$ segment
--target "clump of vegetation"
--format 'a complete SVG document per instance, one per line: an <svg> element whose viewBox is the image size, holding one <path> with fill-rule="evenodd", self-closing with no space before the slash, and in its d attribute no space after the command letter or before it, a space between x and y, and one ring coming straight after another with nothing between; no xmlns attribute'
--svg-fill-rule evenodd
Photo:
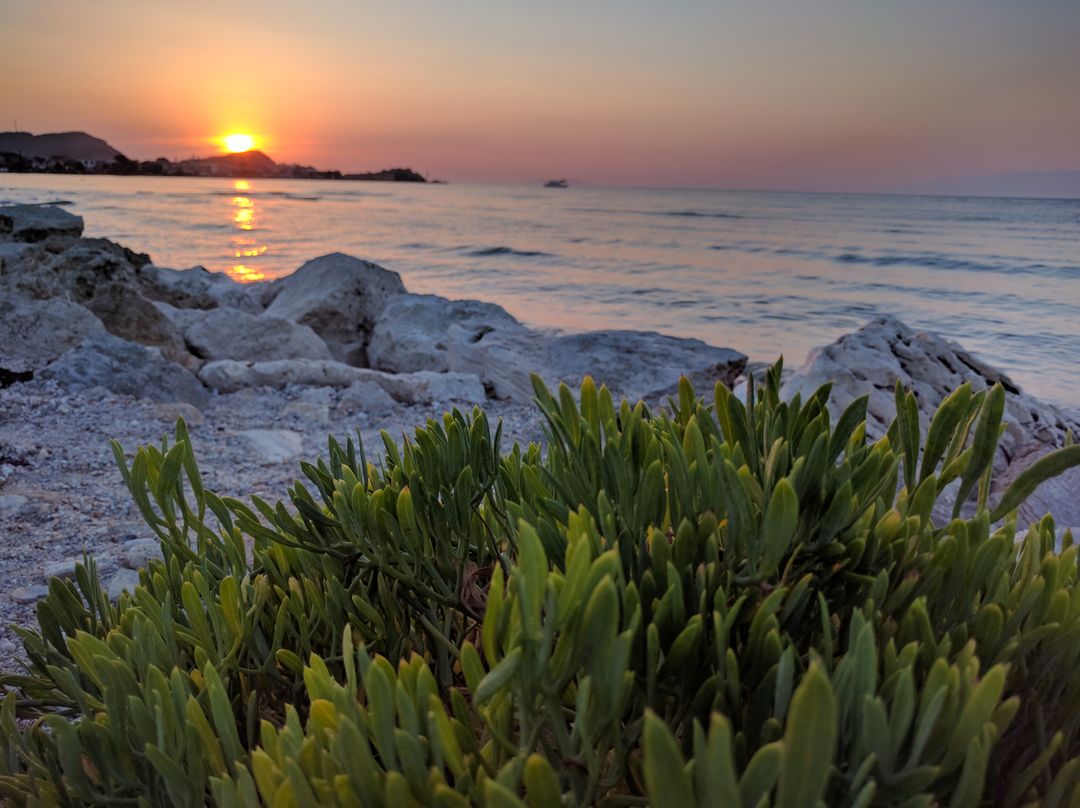
<svg viewBox="0 0 1080 808"><path fill-rule="evenodd" d="M743 404L720 384L708 405L685 381L666 415L614 400L586 378L578 396L535 386L550 436L546 447L500 449L500 435L480 410L431 421L400 447L387 435L381 461L369 463L359 444L335 442L280 504L222 498L205 489L182 421L172 442L117 456L127 487L161 542L163 557L141 572L138 590L110 604L88 559L74 581L53 580L38 613L40 628L21 632L29 662L24 675L9 677L0 717L0 797L27 805L548 806L1076 805L1080 799L1080 599L1076 546L1047 516L1017 541L1014 509L1041 480L1080 462L1080 447L1068 447L1041 460L991 508L987 494L1005 393L961 388L942 404L922 442L914 398L897 389L898 418L881 440L866 439L864 398L830 421L827 386L805 400L780 401L778 366Z"/></svg>

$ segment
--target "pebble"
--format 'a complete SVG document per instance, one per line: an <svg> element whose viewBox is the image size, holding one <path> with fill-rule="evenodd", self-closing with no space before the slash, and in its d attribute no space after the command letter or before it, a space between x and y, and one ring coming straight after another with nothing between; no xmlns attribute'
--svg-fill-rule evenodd
<svg viewBox="0 0 1080 808"><path fill-rule="evenodd" d="M118 599L123 591L127 591L133 593L136 587L139 583L139 575L137 571L128 569L120 569L109 579L106 590L111 601Z"/></svg>
<svg viewBox="0 0 1080 808"><path fill-rule="evenodd" d="M156 539L140 538L125 542L119 550L119 559L122 566L130 570L137 570L147 566L151 560L161 558L160 542Z"/></svg>
<svg viewBox="0 0 1080 808"><path fill-rule="evenodd" d="M46 564L43 569L44 577L46 584L52 577L66 578L70 579L75 577L77 564L82 563L83 558L70 558Z"/></svg>
<svg viewBox="0 0 1080 808"><path fill-rule="evenodd" d="M304 447L303 435L292 430L274 429L252 429L242 431L238 433L246 442L256 461L266 465L271 465L284 463L294 460L300 456Z"/></svg>
<svg viewBox="0 0 1080 808"><path fill-rule="evenodd" d="M10 596L16 603L25 604L33 603L45 597L48 593L48 587L43 585L30 585L32 586L19 587L11 591Z"/></svg>
<svg viewBox="0 0 1080 808"><path fill-rule="evenodd" d="M7 519L23 513L29 510L32 510L32 506L26 496L15 494L5 494L0 496L0 519Z"/></svg>
<svg viewBox="0 0 1080 808"><path fill-rule="evenodd" d="M174 424L178 418L183 418L188 427L202 425L205 421L205 416L196 406L186 402L162 402L154 405L154 410L161 420Z"/></svg>

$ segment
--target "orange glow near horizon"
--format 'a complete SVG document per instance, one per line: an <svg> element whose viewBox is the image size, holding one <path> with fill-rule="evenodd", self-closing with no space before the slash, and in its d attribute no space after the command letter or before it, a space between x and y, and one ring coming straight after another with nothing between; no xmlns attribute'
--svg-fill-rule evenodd
<svg viewBox="0 0 1080 808"><path fill-rule="evenodd" d="M221 137L221 143L225 151L232 153L241 153L252 150L255 145L255 140L254 136L244 133L232 133Z"/></svg>

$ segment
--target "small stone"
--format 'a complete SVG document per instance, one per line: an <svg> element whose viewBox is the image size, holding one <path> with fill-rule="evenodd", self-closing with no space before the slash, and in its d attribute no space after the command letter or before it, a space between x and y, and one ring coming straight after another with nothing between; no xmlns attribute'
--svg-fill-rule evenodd
<svg viewBox="0 0 1080 808"><path fill-rule="evenodd" d="M139 572L128 569L119 569L109 580L106 588L109 599L114 600L118 599L123 591L127 591L133 593L136 587L139 583Z"/></svg>
<svg viewBox="0 0 1080 808"><path fill-rule="evenodd" d="M25 604L33 603L42 599L48 594L48 587L43 585L34 585L25 587L19 587L11 591L10 596L16 603Z"/></svg>
<svg viewBox="0 0 1080 808"><path fill-rule="evenodd" d="M325 427L329 419L329 406L325 403L301 400L289 403L281 410L282 419L294 419L298 422L309 427Z"/></svg>
<svg viewBox="0 0 1080 808"><path fill-rule="evenodd" d="M15 494L0 495L0 519L6 519L32 511L33 507L26 496Z"/></svg>
<svg viewBox="0 0 1080 808"><path fill-rule="evenodd" d="M12 655L16 654L18 651L18 645L7 639L0 641L0 658L10 659Z"/></svg>
<svg viewBox="0 0 1080 808"><path fill-rule="evenodd" d="M394 399L377 383L373 381L357 380L342 392L340 400L341 408L351 412L359 412L382 413L392 410L395 405Z"/></svg>
<svg viewBox="0 0 1080 808"><path fill-rule="evenodd" d="M143 538L126 541L119 551L119 560L122 566L130 570L136 570L148 566L150 561L161 558L160 544L157 539Z"/></svg>
<svg viewBox="0 0 1080 808"><path fill-rule="evenodd" d="M242 431L238 433L247 443L257 462L266 465L273 465L290 461L296 459L301 454L303 447L303 436L299 433L291 430L269 429L256 429Z"/></svg>
<svg viewBox="0 0 1080 808"><path fill-rule="evenodd" d="M46 583L54 577L65 578L69 579L75 577L76 570L76 566L83 561L81 558L71 558L46 564L43 570Z"/></svg>
<svg viewBox="0 0 1080 808"><path fill-rule="evenodd" d="M178 418L182 418L188 426L196 426L205 423L205 418L201 411L192 404L185 402L161 402L154 405L154 411L161 420L174 424Z"/></svg>

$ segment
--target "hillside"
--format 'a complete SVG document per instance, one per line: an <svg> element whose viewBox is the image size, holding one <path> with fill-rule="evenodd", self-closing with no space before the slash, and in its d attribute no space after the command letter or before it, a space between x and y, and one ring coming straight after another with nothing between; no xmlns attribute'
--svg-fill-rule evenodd
<svg viewBox="0 0 1080 808"><path fill-rule="evenodd" d="M82 132L51 133L38 135L25 132L0 132L0 152L8 152L18 154L25 158L46 158L61 156L76 160L111 161L121 154L104 140Z"/></svg>

